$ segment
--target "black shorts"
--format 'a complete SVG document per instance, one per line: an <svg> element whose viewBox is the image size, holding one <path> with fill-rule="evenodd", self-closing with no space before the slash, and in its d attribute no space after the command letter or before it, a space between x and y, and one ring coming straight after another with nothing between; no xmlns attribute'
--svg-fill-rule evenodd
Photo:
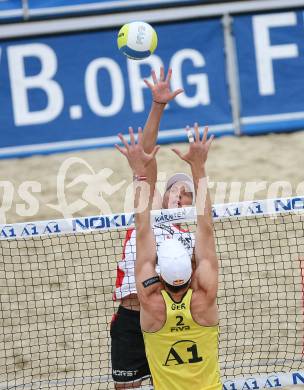
<svg viewBox="0 0 304 390"><path fill-rule="evenodd" d="M147 360L146 358L143 337L140 326L140 312L132 310L119 306L118 310L112 321L110 333L111 337L111 349L112 375L114 382L127 383L144 379L150 376L150 372Z"/></svg>

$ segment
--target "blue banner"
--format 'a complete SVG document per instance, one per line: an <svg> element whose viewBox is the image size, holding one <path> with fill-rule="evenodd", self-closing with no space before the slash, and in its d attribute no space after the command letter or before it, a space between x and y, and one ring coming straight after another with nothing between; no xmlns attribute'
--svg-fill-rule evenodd
<svg viewBox="0 0 304 390"><path fill-rule="evenodd" d="M246 133L255 133L273 130L280 131L294 129L304 129L304 108L303 104L304 98L304 42L303 11L286 11L288 12L235 17L233 27L237 51L239 78L240 78L242 130Z"/></svg>
<svg viewBox="0 0 304 390"><path fill-rule="evenodd" d="M23 0L0 0L0 22L11 21L21 19L23 18L22 1Z"/></svg>
<svg viewBox="0 0 304 390"><path fill-rule="evenodd" d="M105 145L112 145L117 142L116 133L126 132L129 125L136 127L144 125L150 107L151 95L142 79L149 76L152 68L157 70L162 65L173 68L172 89L184 88L185 92L177 97L169 106L165 112L161 127L160 142L175 140L186 137L182 127L197 121L201 124L209 124L214 131L232 131L232 123L225 73L225 66L223 34L220 19L207 21L195 21L181 24L155 25L159 40L159 44L155 54L142 61L127 60L116 47L117 30L112 30L5 42L1 45L0 70L0 127L1 131L0 146L0 156L24 155L33 153Z"/></svg>
<svg viewBox="0 0 304 390"><path fill-rule="evenodd" d="M198 0L138 0L128 1L130 0L39 0L41 1L33 0L28 0L29 8L29 17L41 16L58 15L56 16L78 13L82 13L82 14L94 12L104 12L102 11L112 12L124 10L136 9L137 10L154 7L164 7L185 4L189 4L202 3ZM206 4L211 1L205 0Z"/></svg>
<svg viewBox="0 0 304 390"><path fill-rule="evenodd" d="M155 25L158 34L159 44L155 54L142 61L127 60L119 51L116 44L117 29L6 41L2 41L0 48L0 157L38 153L113 145L117 140L116 135L119 131L126 132L128 126L143 126L150 108L151 95L142 79L149 76L152 68L158 70L161 66L173 68L172 89L183 87L185 92L170 103L162 121L159 142L184 140L183 127L196 121L202 124L207 123L215 133L233 133L233 129L225 62L223 30L220 18L215 19ZM233 19L233 29L238 67L237 72L240 87L241 131L246 134L303 129L304 125L304 54L303 11L287 11L268 14L238 16Z"/></svg>

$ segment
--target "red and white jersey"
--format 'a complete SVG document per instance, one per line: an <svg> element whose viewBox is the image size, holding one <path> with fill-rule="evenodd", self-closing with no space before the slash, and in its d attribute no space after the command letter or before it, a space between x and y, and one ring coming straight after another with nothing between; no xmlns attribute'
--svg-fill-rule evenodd
<svg viewBox="0 0 304 390"><path fill-rule="evenodd" d="M117 273L114 296L114 300L123 298L131 294L137 293L136 289L135 278L136 243L136 232L135 228L127 229L125 240L123 246L123 254L122 259L118 262ZM173 237L181 242L185 247L188 252L190 257L192 257L195 241L194 234L175 225L156 224L153 229L157 247L159 246L161 242L167 239L172 239ZM156 270L158 273L158 268L156 265Z"/></svg>

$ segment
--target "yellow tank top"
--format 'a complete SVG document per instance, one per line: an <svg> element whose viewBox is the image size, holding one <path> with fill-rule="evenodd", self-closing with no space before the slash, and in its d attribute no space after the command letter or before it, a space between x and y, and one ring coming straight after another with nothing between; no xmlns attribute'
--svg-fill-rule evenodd
<svg viewBox="0 0 304 390"><path fill-rule="evenodd" d="M197 324L193 319L190 310L190 305L192 294L192 289L189 289L180 303L175 303L165 290L161 290L166 306L166 313L167 317L164 325L158 332L143 332L144 339L147 357L153 380L154 390L184 390L190 388L196 390L221 390L222 386L220 378L218 359L218 337L219 331L218 326L212 326L208 327Z"/></svg>

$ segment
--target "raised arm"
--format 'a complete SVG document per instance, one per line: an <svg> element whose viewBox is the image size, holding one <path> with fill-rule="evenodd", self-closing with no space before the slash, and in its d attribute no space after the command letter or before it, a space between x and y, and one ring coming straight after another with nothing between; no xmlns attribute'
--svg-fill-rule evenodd
<svg viewBox="0 0 304 390"><path fill-rule="evenodd" d="M207 141L208 127L205 127L202 139L200 139L198 124L194 124L194 138L189 129L188 130L190 146L187 154L182 154L178 149L172 149L180 158L190 164L193 178L196 196L197 220L195 247L196 270L194 275L193 284L194 288L203 290L210 301L215 301L218 288L218 262L216 254L215 242L213 228L212 213L212 209L207 180L205 165L207 158L209 149L213 139L213 135Z"/></svg>
<svg viewBox="0 0 304 390"><path fill-rule="evenodd" d="M159 129L161 119L167 103L174 99L179 94L183 92L183 89L178 89L175 91L171 91L170 86L170 82L172 74L172 69L169 69L167 75L165 76L164 68L160 67L160 75L158 79L154 70L151 71L152 83L147 80L143 80L152 93L152 99L151 108L143 132L143 148L146 153L151 153L156 145ZM149 175L151 176L155 176L155 182L157 175L157 167L156 162L154 159L148 167Z"/></svg>
<svg viewBox="0 0 304 390"><path fill-rule="evenodd" d="M145 153L151 153L154 148L156 144L159 129L160 121L167 103L174 99L177 95L183 92L183 89L178 89L172 92L170 88L170 82L172 74L172 69L169 69L167 75L165 76L164 68L162 66L160 69L160 75L158 79L154 70L152 70L151 75L152 79L152 83L145 79L144 81L147 86L150 90L152 95L152 100L151 109L144 128L143 135L143 145Z"/></svg>
<svg viewBox="0 0 304 390"><path fill-rule="evenodd" d="M155 284L149 288L143 287L154 277L158 277L155 270L156 260L156 246L154 234L150 222L150 215L155 185L155 180L154 176L150 176L148 167L152 163L160 146L155 146L151 153L146 153L143 148L143 136L142 131L139 127L138 134L138 142L136 143L132 127L129 128L130 138L130 145L127 142L121 134L118 135L125 147L123 148L117 145L114 146L127 158L129 165L133 172L134 180L134 204L136 235L136 252L135 275L136 286L138 297L140 302L144 302L150 294L154 292Z"/></svg>

